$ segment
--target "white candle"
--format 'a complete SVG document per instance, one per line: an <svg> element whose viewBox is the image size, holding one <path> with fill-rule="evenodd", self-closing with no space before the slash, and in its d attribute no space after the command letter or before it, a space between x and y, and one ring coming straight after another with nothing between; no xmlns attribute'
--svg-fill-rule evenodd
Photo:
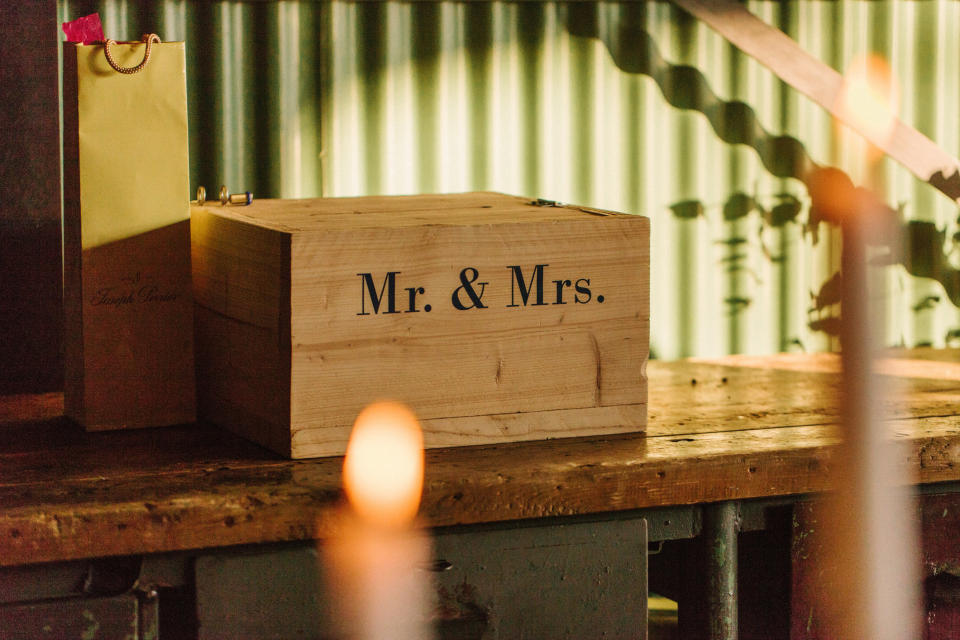
<svg viewBox="0 0 960 640"><path fill-rule="evenodd" d="M900 460L906 459L894 442L881 410L885 395L872 366L882 331L882 310L871 309L867 265L868 237L883 220L882 200L865 190L853 190L851 184L835 197L847 211L839 212L843 236L841 321L841 353L843 368L842 421L843 444L836 462L836 494L825 522L828 553L823 608L831 612L829 637L844 639L910 640L919 637L920 606L915 503L910 492L910 479ZM892 133L895 122L895 89L889 69L881 59L867 59L853 66L846 76L841 105L850 121L867 140L878 144ZM868 179L879 169L880 152L872 147L867 150Z"/></svg>
<svg viewBox="0 0 960 640"><path fill-rule="evenodd" d="M433 637L427 618L428 579L421 569L429 560L429 540L414 524L422 491L424 458L422 433L414 414L402 404L380 403L368 407L357 418L348 444L343 473L349 508L342 516L339 534L324 547L334 627L338 638L354 640L424 640Z"/></svg>

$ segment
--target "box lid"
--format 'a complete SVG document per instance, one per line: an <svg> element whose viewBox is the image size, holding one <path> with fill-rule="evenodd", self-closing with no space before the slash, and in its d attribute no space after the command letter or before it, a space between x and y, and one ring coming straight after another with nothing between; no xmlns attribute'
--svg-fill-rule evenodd
<svg viewBox="0 0 960 640"><path fill-rule="evenodd" d="M472 193L333 198L255 200L251 205L223 207L216 201L204 207L218 215L292 234L367 228L395 228L425 226L464 226L581 220L588 215L634 218L631 215L520 197L491 192Z"/></svg>

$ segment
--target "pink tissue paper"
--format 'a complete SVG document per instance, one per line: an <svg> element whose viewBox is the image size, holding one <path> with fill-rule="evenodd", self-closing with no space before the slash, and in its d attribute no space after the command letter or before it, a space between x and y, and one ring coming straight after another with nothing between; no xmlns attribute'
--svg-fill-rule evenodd
<svg viewBox="0 0 960 640"><path fill-rule="evenodd" d="M71 21L62 23L62 27L68 42L76 42L84 44L91 44L97 42L101 42L105 40L100 19L98 12Z"/></svg>

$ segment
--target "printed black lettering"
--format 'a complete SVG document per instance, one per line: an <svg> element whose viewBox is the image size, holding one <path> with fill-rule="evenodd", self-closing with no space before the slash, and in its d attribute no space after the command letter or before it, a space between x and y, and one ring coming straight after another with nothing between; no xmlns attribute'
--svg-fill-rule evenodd
<svg viewBox="0 0 960 640"><path fill-rule="evenodd" d="M389 271L386 275L379 292L375 290L372 273L357 273L361 278L361 312L355 315L371 315L366 309L365 304L368 292L374 315L377 314L386 296L387 308L386 314L398 313L396 310L396 277L400 272Z"/></svg>
<svg viewBox="0 0 960 640"><path fill-rule="evenodd" d="M454 290L451 297L451 301L454 307L459 310L464 310L472 308L487 308L481 300L488 282L481 282L475 283L481 287L478 295L473 284L478 278L480 274L476 268L468 267L461 270L460 277L461 285ZM468 298L471 304L465 304L460 295L462 291Z"/></svg>
<svg viewBox="0 0 960 640"><path fill-rule="evenodd" d="M536 288L536 301L532 306L545 306L543 286L544 270L549 264L539 264L534 267L533 273L531 274L529 282L525 281L523 277L521 266L515 265L506 267L511 270L511 303L506 307L518 307L515 297L515 291L519 289L520 298L524 306L527 306L533 289Z"/></svg>
<svg viewBox="0 0 960 640"><path fill-rule="evenodd" d="M592 297L591 291L589 287L590 283L590 279L585 278L581 278L576 281L575 286L576 293L575 296L575 303L582 304L589 303ZM585 299L581 299L581 294L585 295ZM588 286L582 286L581 283L584 283Z"/></svg>
<svg viewBox="0 0 960 640"><path fill-rule="evenodd" d="M409 300L408 309L404 312L408 313L415 312L419 312L420 310L416 308L416 295L425 293L424 287L409 287L405 289L408 293L408 302Z"/></svg>
<svg viewBox="0 0 960 640"><path fill-rule="evenodd" d="M556 301L552 304L561 305L567 304L563 300L563 295L564 287L568 287L572 286L571 280L556 280L552 281L556 284Z"/></svg>

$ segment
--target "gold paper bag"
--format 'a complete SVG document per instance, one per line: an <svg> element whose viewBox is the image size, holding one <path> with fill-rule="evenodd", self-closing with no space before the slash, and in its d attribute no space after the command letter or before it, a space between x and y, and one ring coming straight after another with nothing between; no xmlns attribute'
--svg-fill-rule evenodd
<svg viewBox="0 0 960 640"><path fill-rule="evenodd" d="M195 413L189 214L188 142L184 43L162 43L154 36L144 42L100 45L65 44L63 71L64 153L64 208L65 414L92 430L168 425L194 421Z"/></svg>

